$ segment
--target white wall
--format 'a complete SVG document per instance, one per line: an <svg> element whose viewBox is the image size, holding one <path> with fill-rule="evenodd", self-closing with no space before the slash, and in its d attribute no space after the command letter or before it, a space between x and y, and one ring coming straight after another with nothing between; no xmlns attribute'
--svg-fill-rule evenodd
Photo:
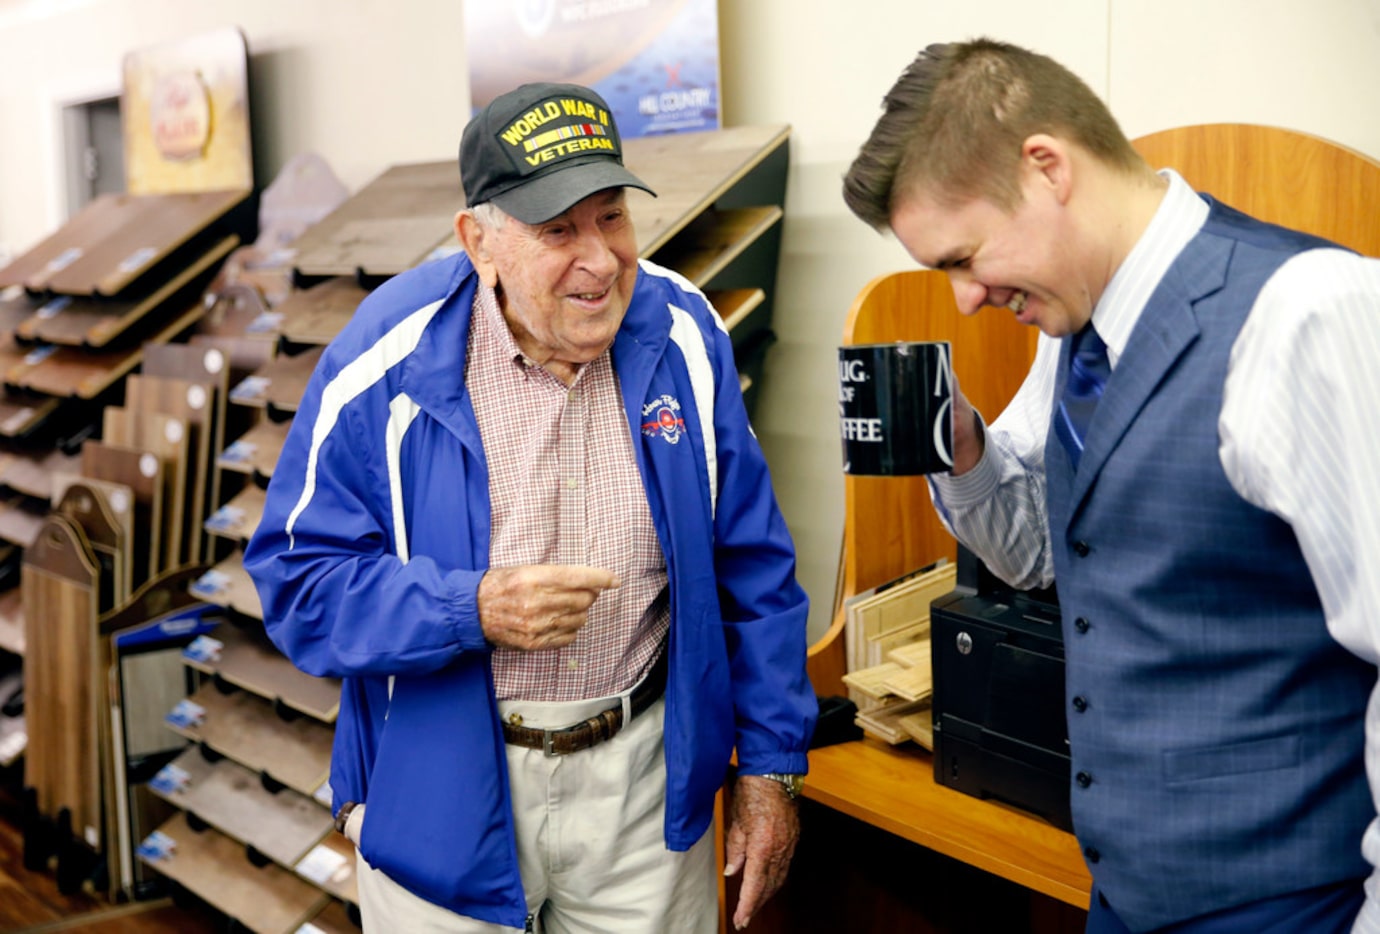
<svg viewBox="0 0 1380 934"><path fill-rule="evenodd" d="M1218 121L1267 123L1312 132L1380 158L1380 127L1373 90L1380 86L1380 0L1073 0L1040 6L1013 0L852 0L720 0L724 114L726 124L789 122L795 129L777 310L780 339L769 357L757 425L800 556L800 578L814 600L812 636L824 631L832 598L844 512L832 361L846 311L855 293L875 275L910 265L898 245L851 218L838 195L841 177L877 115L882 95L924 44L988 35L1031 46L1066 63L1107 99L1130 136L1178 125ZM118 91L121 57L129 50L233 24L245 31L252 58L253 112L261 182L298 151L319 151L353 190L393 163L451 158L469 105L461 0L0 0L0 254L25 250L62 221L56 112L60 104Z"/></svg>
<svg viewBox="0 0 1380 934"><path fill-rule="evenodd" d="M459 130L470 108L460 0L93 0L0 0L0 245L17 252L33 244L65 218L56 112L64 102L119 93L123 57L128 51L235 25L246 35L251 57L251 111L261 185L295 153L313 149L323 155L350 189L357 189L392 163L450 158L458 151Z"/></svg>

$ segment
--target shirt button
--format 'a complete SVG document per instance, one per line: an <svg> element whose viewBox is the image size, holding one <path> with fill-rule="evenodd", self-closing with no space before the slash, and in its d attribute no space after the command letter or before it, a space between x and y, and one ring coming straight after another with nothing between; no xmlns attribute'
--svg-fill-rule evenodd
<svg viewBox="0 0 1380 934"><path fill-rule="evenodd" d="M1086 633L1090 627L1090 622L1085 618L1079 617L1075 619L1074 624L1075 629L1080 633Z"/></svg>
<svg viewBox="0 0 1380 934"><path fill-rule="evenodd" d="M566 485L568 489L573 490L578 488L578 480L574 478L570 478L566 480Z"/></svg>
<svg viewBox="0 0 1380 934"><path fill-rule="evenodd" d="M1088 773L1084 771L1080 771L1076 776L1075 779L1078 785L1082 788L1086 788L1090 786L1092 782L1092 776Z"/></svg>
<svg viewBox="0 0 1380 934"><path fill-rule="evenodd" d="M578 660L572 658L567 661L567 665L568 669L573 671L578 669L579 665Z"/></svg>
<svg viewBox="0 0 1380 934"><path fill-rule="evenodd" d="M1088 862L1094 864L1100 862L1100 852L1094 847L1089 846L1084 849L1084 855Z"/></svg>
<svg viewBox="0 0 1380 934"><path fill-rule="evenodd" d="M1081 696L1075 696L1072 700L1072 705L1077 712L1081 713L1086 711L1088 704L1085 698Z"/></svg>
<svg viewBox="0 0 1380 934"><path fill-rule="evenodd" d="M1072 545L1073 550L1078 557L1085 557L1090 553L1091 549L1089 545L1083 541L1077 541Z"/></svg>

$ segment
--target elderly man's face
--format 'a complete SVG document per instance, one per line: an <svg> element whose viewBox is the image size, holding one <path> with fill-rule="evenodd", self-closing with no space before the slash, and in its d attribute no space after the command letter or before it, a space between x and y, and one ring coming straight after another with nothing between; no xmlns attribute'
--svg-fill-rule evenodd
<svg viewBox="0 0 1380 934"><path fill-rule="evenodd" d="M613 341L628 307L637 274L637 250L634 231L622 187L589 195L560 216L533 226L510 218L498 229L462 222L461 240L485 283L499 286L501 308L518 345L526 355L562 376L599 356Z"/></svg>

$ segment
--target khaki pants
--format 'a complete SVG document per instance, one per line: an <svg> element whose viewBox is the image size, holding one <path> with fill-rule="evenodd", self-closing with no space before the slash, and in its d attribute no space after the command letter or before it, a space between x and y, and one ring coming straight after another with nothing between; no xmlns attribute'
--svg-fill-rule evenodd
<svg viewBox="0 0 1380 934"><path fill-rule="evenodd" d="M547 757L541 751L510 745L507 749L521 875L529 912L537 917L536 930L546 934L715 934L718 930L717 878L712 827L687 853L668 851L663 837L665 774L662 734L664 700L653 705L612 740L569 756ZM365 934L506 934L514 929L468 919L423 900L358 859L358 885ZM501 715L520 712L525 726L550 729L571 725L610 706L608 699L567 704L501 703ZM354 811L347 832L356 841L367 806Z"/></svg>

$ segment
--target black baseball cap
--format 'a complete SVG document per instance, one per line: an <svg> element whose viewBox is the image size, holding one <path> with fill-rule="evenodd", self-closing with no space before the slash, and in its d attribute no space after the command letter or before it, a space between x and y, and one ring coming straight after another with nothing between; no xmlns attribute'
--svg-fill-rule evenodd
<svg viewBox="0 0 1380 934"><path fill-rule="evenodd" d="M471 207L491 201L512 217L529 224L542 224L591 194L614 187L636 187L655 195L651 188L623 166L621 140L611 110L601 96L589 88L571 84L530 83L500 96L484 107L465 127L460 146L460 173L467 204Z"/></svg>

